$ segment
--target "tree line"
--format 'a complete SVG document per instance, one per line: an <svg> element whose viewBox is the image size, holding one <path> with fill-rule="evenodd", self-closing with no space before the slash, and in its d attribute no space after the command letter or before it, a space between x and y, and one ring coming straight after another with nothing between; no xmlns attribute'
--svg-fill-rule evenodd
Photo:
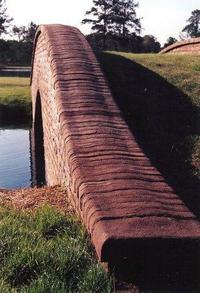
<svg viewBox="0 0 200 293"><path fill-rule="evenodd" d="M141 23L141 19L137 17L136 9L139 3L134 0L93 0L93 5L89 11L86 11L86 18L83 19L82 24L91 24L92 33L87 36L87 38L90 43L95 50L115 50L119 51L142 52L158 52L161 46L154 36L148 35L141 37L140 35L142 28Z"/></svg>
<svg viewBox="0 0 200 293"><path fill-rule="evenodd" d="M27 26L19 26L13 25L13 18L9 17L7 13L6 2L5 0L0 0L0 67L1 64L24 65L30 65L31 63L33 44L35 33L37 28L36 24L32 22Z"/></svg>
<svg viewBox="0 0 200 293"><path fill-rule="evenodd" d="M95 50L110 50L125 51L139 53L155 53L160 51L161 45L154 36L150 35L141 36L140 34L142 29L141 23L141 19L137 17L136 10L139 4L134 0L93 0L93 4L90 10L85 13L86 16L81 23L86 24L90 24L91 26L92 33L87 36L87 39ZM192 12L191 17L187 20L188 24L184 27L180 36L181 39L200 36L200 10L197 9ZM166 47L178 41L176 38L169 37L163 47Z"/></svg>
<svg viewBox="0 0 200 293"><path fill-rule="evenodd" d="M110 50L131 52L140 53L155 53L160 51L161 45L157 39L152 35L141 36L142 27L140 18L138 18L137 13L138 2L134 0L93 0L91 9L86 12L81 24L89 24L91 27L91 33L86 36L87 39L95 51L96 50ZM37 27L35 23L31 22L28 26L20 26L13 25L13 19L7 15L6 0L0 0L0 64L30 64L34 37ZM200 37L200 10L197 9L192 12L190 17L187 21L187 25L182 30L181 38ZM178 40L170 36L164 45L165 47L174 43ZM7 40L3 38L7 34L12 38Z"/></svg>
<svg viewBox="0 0 200 293"><path fill-rule="evenodd" d="M13 26L9 32L9 35L12 35L13 39L6 40L2 38L0 40L0 65L3 64L24 65L30 65L31 63L32 54L34 38L37 27L36 23L31 22L30 23L27 27L23 26L19 27L15 26ZM4 35L6 33L5 29L4 31Z"/></svg>

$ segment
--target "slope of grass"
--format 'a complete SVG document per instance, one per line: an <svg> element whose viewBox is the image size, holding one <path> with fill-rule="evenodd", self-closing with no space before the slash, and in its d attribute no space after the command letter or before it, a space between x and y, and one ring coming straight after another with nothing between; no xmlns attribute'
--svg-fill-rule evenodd
<svg viewBox="0 0 200 293"><path fill-rule="evenodd" d="M15 77L0 77L0 124L8 121L11 122L15 121L24 122L30 119L31 115L31 99L30 88L29 84L30 80L29 78Z"/></svg>
<svg viewBox="0 0 200 293"><path fill-rule="evenodd" d="M136 54L109 52L97 55L104 71L115 100L120 108L131 130L136 137L141 146L154 165L158 168L175 190L182 198L191 210L199 216L200 202L199 189L200 191L200 80L200 63L199 56L176 55Z"/></svg>
<svg viewBox="0 0 200 293"><path fill-rule="evenodd" d="M31 213L16 211L3 207L0 208L0 233L1 237L0 244L0 292L27 293L54 293L77 292L91 293L96 292L112 292L112 281L97 262L85 231L74 215L70 214L65 215L50 206L45 206L37 209L35 213Z"/></svg>
<svg viewBox="0 0 200 293"><path fill-rule="evenodd" d="M119 55L128 59L136 62L141 65L158 74L164 78L164 79L178 88L184 93L189 96L192 102L197 105L200 106L200 72L200 60L198 55L175 55L165 54L161 55L157 54L139 54L123 53L119 53Z"/></svg>

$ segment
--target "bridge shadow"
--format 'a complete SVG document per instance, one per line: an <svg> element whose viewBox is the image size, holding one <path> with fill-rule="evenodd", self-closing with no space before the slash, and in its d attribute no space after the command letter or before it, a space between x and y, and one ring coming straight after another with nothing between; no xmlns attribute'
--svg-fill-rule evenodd
<svg viewBox="0 0 200 293"><path fill-rule="evenodd" d="M43 126L42 114L42 110L41 99L39 92L38 93L36 99L34 118L34 119L31 131L31 163L32 181L32 186L37 186L39 187L45 185L46 181L45 176L45 168L44 147Z"/></svg>
<svg viewBox="0 0 200 293"><path fill-rule="evenodd" d="M192 156L195 140L200 133L200 109L194 106L191 101L190 97L185 94L156 73L134 62L123 57L106 53L98 53L97 57L105 74L114 97L130 129L136 138L142 149L176 192L194 214L199 218L200 202L200 179L196 174L198 166L192 165ZM131 286L127 288L127 292L139 292L134 285L144 292L200 292L199 278L200 272L200 263L199 242L191 241L181 241L177 239L177 241L166 241L150 242L146 243L142 242L133 247L128 259L112 260L109 263L110 270L113 272L117 280L117 287L125 290L124 283Z"/></svg>
<svg viewBox="0 0 200 293"><path fill-rule="evenodd" d="M97 56L107 79L115 100L119 107L130 129L145 153L165 178L168 183L182 199L188 207L196 216L200 217L200 177L197 176L198 168L192 161L193 148L200 132L200 109L193 105L189 97L162 77L137 63L121 56L107 53L98 53Z"/></svg>
<svg viewBox="0 0 200 293"><path fill-rule="evenodd" d="M186 242L178 243L153 243L149 241L145 244L141 242L139 246L134 246L134 255L133 255L127 259L116 260L109 262L109 269L113 274L116 280L116 289L122 289L122 292L132 292L136 293L140 292L147 293L189 293L195 293L200 292L200 286L199 277L200 273L199 260L199 245L197 242L190 243Z"/></svg>
<svg viewBox="0 0 200 293"><path fill-rule="evenodd" d="M109 263L109 269L113 274L116 280L116 289L122 289L122 292L132 292L136 293L140 292L147 293L145 292L152 293L195 293L200 292L200 287L199 276L200 272L199 261L200 253L198 241L185 241L181 242L178 240L164 240L154 241L149 240L145 243L144 241L138 241L132 248L132 255L131 253L127 259L111 259Z"/></svg>

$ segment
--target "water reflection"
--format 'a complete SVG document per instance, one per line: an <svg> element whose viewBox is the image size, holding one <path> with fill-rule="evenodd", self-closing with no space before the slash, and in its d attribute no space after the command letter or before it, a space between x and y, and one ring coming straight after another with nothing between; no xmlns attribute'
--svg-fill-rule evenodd
<svg viewBox="0 0 200 293"><path fill-rule="evenodd" d="M19 188L31 186L31 171L30 148L30 133L29 129L22 128L18 129L8 128L4 128L0 127L0 188Z"/></svg>
<svg viewBox="0 0 200 293"><path fill-rule="evenodd" d="M33 129L26 128L0 127L0 189L7 189L22 188L27 187L40 186L45 184L44 152L43 147L43 137L40 136L40 131L35 134Z"/></svg>
<svg viewBox="0 0 200 293"><path fill-rule="evenodd" d="M0 76L3 77L30 77L31 71L32 70L28 67L21 67L23 68L19 67L13 68L14 67L9 68L8 67L4 68L0 68Z"/></svg>

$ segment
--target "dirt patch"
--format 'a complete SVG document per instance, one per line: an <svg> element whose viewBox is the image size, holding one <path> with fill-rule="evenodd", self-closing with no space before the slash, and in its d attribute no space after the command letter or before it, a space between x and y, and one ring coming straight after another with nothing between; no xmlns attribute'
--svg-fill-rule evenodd
<svg viewBox="0 0 200 293"><path fill-rule="evenodd" d="M44 187L40 188L28 188L24 189L8 190L0 189L0 205L5 206L11 207L17 210L28 210L33 211L39 207L48 204L57 208L61 211L65 213L73 213L73 209L68 200L67 193L65 189L60 187Z"/></svg>

